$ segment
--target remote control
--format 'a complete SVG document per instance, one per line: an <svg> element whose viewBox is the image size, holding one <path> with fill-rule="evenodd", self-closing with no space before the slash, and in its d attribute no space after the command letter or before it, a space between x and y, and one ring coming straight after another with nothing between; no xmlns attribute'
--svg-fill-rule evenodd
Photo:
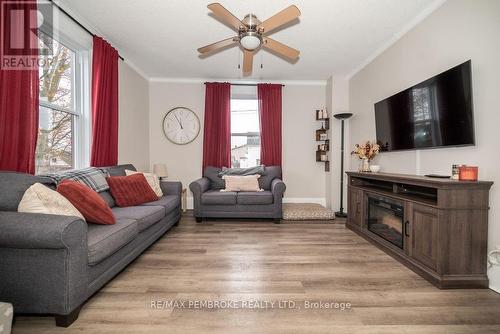
<svg viewBox="0 0 500 334"><path fill-rule="evenodd" d="M423 176L434 178L439 178L448 179L451 177L448 175L444 175L432 174L428 174Z"/></svg>

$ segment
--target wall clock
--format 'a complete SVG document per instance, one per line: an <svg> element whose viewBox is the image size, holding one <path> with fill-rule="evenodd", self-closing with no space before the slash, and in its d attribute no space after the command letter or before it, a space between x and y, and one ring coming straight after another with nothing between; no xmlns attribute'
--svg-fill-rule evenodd
<svg viewBox="0 0 500 334"><path fill-rule="evenodd" d="M190 109L183 107L176 107L167 112L163 120L163 131L168 140L178 145L185 145L192 142L198 135L200 131L200 124L198 116Z"/></svg>

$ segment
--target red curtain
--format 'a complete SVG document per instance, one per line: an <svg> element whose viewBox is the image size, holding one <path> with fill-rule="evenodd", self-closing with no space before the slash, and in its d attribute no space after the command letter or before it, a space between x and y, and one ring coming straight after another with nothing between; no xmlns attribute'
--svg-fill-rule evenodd
<svg viewBox="0 0 500 334"><path fill-rule="evenodd" d="M118 160L118 60L119 56L117 51L108 43L100 37L94 36L93 43L92 76L92 137L91 166L99 167L116 165Z"/></svg>
<svg viewBox="0 0 500 334"><path fill-rule="evenodd" d="M204 127L203 158L202 170L207 166L222 167L231 167L231 152L230 107L230 83L206 83L205 104Z"/></svg>
<svg viewBox="0 0 500 334"><path fill-rule="evenodd" d="M38 131L39 113L39 75L37 62L38 56L38 41L36 29L28 29L36 26L37 17L36 12L37 7L36 2L19 2L7 4L7 0L0 0L0 5L3 10L1 22L2 62L15 58L29 62L33 66L27 65L14 65L10 68L6 66L0 66L0 170L16 171L34 174L35 170L35 154ZM21 10L21 16L10 15L7 9ZM25 48L19 48L22 44Z"/></svg>
<svg viewBox="0 0 500 334"><path fill-rule="evenodd" d="M282 84L258 84L258 93L261 139L261 164L268 166L282 166Z"/></svg>

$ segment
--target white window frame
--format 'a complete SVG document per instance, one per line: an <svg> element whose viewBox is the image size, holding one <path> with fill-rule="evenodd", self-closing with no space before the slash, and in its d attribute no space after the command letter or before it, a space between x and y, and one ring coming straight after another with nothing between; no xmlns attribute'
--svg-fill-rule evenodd
<svg viewBox="0 0 500 334"><path fill-rule="evenodd" d="M246 89L242 92L237 89L234 89L233 85L231 92L231 116L233 116L233 113L236 113L232 108L233 101L238 100L253 100L257 101L257 107L256 111L260 123L260 114L258 108L258 100L256 86L254 93L252 90ZM243 136L243 133L233 132L232 125L230 131L231 138L234 136ZM260 128L258 133L259 140L261 137ZM246 135L254 132L249 132L244 134ZM260 150L262 150L262 147L260 143ZM233 162L231 158L231 168ZM259 161L257 165L260 163ZM231 149L232 151L232 144ZM245 87L247 86L242 86ZM259 160L260 162L260 157Z"/></svg>
<svg viewBox="0 0 500 334"><path fill-rule="evenodd" d="M54 37L51 32L46 32L42 31L70 50L74 52L72 80L72 97L73 109L69 110L53 104L44 101L40 101L39 105L51 109L68 113L73 115L72 142L73 168L78 169L90 166L91 132L91 108L90 103L91 61L91 50L90 50L65 34L61 31L57 31Z"/></svg>

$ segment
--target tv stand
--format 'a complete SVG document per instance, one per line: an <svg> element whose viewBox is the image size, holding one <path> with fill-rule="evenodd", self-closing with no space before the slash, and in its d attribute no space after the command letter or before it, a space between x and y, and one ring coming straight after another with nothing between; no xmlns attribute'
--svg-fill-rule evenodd
<svg viewBox="0 0 500 334"><path fill-rule="evenodd" d="M348 172L348 214L346 226L360 235L435 285L440 288L488 288L487 265L487 242L489 199L489 191L493 183L488 181L461 181L412 175L380 173ZM380 210L384 211L383 205L391 209L385 202L392 203L392 208L400 208L399 221L387 213L387 227ZM375 203L382 203L382 208L377 207ZM387 229L381 231L380 226Z"/></svg>

